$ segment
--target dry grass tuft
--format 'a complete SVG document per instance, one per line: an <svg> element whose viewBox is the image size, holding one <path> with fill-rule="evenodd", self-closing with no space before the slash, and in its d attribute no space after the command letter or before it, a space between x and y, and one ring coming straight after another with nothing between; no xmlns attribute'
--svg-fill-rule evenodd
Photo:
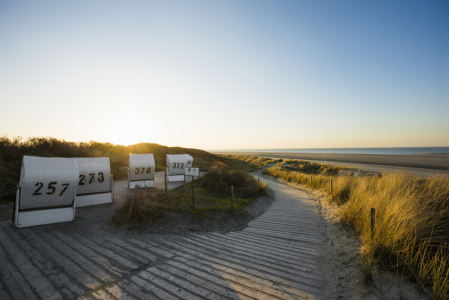
<svg viewBox="0 0 449 300"><path fill-rule="evenodd" d="M360 235L363 243L362 250L362 260L366 263L373 261L383 267L393 271L399 269L404 270L406 275L416 282L417 287L423 289L425 285L432 285L436 299L447 299L449 293L449 180L441 177L427 178L421 178L401 173L361 177L318 175L312 176L312 182L309 175L294 171L289 171L277 165L264 171L264 174L283 179L326 191L330 194L330 181L333 181L333 192L329 201L341 205L341 221L355 228ZM375 208L376 214L374 235L371 239L371 225L370 208Z"/></svg>
<svg viewBox="0 0 449 300"><path fill-rule="evenodd" d="M355 170L352 168L340 166L333 166L322 164L305 161L299 160L294 160L288 159L290 160L284 160L282 165L288 170L292 171L296 171L309 174L335 175L342 170Z"/></svg>
<svg viewBox="0 0 449 300"><path fill-rule="evenodd" d="M264 167L268 164L279 161L270 158L260 157L255 156L235 155L216 155L225 159L226 163L230 165L232 168L242 170L248 172L253 172L260 169Z"/></svg>

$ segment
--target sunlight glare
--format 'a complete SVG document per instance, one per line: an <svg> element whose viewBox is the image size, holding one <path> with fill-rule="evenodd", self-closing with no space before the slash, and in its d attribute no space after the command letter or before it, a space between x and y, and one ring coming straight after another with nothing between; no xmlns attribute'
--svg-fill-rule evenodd
<svg viewBox="0 0 449 300"><path fill-rule="evenodd" d="M131 120L130 118L121 118L121 122L113 122L108 131L108 141L114 144L118 144L126 146L139 143L146 141L152 140L149 134L150 128L149 124L143 121L136 121L135 119Z"/></svg>

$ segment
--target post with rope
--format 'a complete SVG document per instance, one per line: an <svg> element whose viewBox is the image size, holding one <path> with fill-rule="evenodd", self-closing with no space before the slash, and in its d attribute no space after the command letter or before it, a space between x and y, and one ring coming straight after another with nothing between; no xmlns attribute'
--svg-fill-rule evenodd
<svg viewBox="0 0 449 300"><path fill-rule="evenodd" d="M234 210L234 191L233 186L230 187L231 191L231 209Z"/></svg>
<svg viewBox="0 0 449 300"><path fill-rule="evenodd" d="M372 239L374 235L375 219L375 208L371 208L371 235L371 239Z"/></svg>
<svg viewBox="0 0 449 300"><path fill-rule="evenodd" d="M312 175L310 175L310 184L312 187Z"/></svg>

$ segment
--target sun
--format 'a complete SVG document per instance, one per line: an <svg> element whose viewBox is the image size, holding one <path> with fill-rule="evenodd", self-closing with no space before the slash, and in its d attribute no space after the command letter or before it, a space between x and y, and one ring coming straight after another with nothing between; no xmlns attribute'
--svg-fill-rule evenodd
<svg viewBox="0 0 449 300"><path fill-rule="evenodd" d="M120 122L116 122L112 123L108 130L108 141L114 144L118 144L126 146L143 142L149 142L151 139L149 132L150 125L141 122L136 125L136 120L132 120L128 118L121 118Z"/></svg>

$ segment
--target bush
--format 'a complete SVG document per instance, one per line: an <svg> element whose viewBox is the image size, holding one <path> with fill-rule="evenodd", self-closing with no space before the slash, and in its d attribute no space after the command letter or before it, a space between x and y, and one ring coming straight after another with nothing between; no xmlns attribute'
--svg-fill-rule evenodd
<svg viewBox="0 0 449 300"><path fill-rule="evenodd" d="M208 173L200 179L198 184L211 192L221 195L230 195L230 187L233 186L235 196L239 198L254 198L266 195L267 189L267 185L256 180L255 180L254 176L240 170L236 170L231 168L222 162L218 162L213 165Z"/></svg>

